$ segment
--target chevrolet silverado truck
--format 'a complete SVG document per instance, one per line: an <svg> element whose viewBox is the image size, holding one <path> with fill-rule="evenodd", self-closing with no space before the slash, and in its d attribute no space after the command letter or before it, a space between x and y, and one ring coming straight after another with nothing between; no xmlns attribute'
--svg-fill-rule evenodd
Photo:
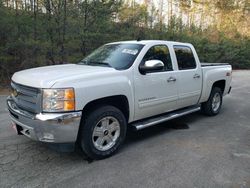
<svg viewBox="0 0 250 188"><path fill-rule="evenodd" d="M25 70L15 73L12 77L11 86L12 90L11 95L6 99L12 124L18 134L26 136L34 140L47 143L78 144L85 154L91 159L102 159L110 156L118 150L125 139L128 127L140 130L193 112L200 111L209 116L217 115L220 111L223 97L231 91L232 68L229 64L201 63L192 44L167 41L145 40L143 41L127 41L111 43L102 46L76 64L55 65Z"/></svg>

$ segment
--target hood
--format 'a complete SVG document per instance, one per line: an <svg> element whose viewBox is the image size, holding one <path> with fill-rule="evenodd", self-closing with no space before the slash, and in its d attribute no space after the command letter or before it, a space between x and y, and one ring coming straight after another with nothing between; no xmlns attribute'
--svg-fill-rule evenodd
<svg viewBox="0 0 250 188"><path fill-rule="evenodd" d="M111 71L112 72L116 70L114 69L109 67L93 66L82 65L72 64L68 64L64 65L60 65L48 66L36 68L29 69L17 72L13 75L12 80L17 83L28 86L32 87L41 88L51 88L56 82L60 80L69 79L78 75L85 76L89 75L98 74Z"/></svg>

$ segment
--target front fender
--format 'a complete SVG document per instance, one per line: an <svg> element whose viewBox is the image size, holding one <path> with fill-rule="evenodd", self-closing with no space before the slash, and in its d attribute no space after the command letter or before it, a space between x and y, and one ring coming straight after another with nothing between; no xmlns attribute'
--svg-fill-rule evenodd
<svg viewBox="0 0 250 188"><path fill-rule="evenodd" d="M118 95L123 95L127 98L129 106L129 122L133 120L134 114L134 106L133 104L134 94L131 80L128 78L132 78L128 75L130 73L128 73L120 71L117 71L117 73L107 74L103 74L98 77L95 76L86 78L81 78L70 81L67 81L67 83L64 81L63 85L69 85L75 89L76 106L76 110L82 110L86 105L87 104L92 101L103 98ZM52 87L56 88L61 87L61 83L57 83Z"/></svg>

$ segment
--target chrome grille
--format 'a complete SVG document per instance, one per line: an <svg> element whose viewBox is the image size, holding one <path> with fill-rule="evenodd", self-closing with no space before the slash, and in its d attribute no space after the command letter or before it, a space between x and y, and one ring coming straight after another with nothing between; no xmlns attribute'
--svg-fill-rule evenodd
<svg viewBox="0 0 250 188"><path fill-rule="evenodd" d="M40 89L32 87L26 86L12 82L11 84L12 90L12 98L16 104L20 109L25 110L32 113L39 113L41 110L41 93Z"/></svg>

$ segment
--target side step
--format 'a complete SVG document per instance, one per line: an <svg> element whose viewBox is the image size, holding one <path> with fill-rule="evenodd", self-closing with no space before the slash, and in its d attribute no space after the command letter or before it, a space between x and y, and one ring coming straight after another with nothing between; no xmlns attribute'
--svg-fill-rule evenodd
<svg viewBox="0 0 250 188"><path fill-rule="evenodd" d="M200 106L194 106L186 108L180 110L176 110L176 111L161 115L156 117L148 118L144 120L138 121L131 124L131 126L135 128L135 130L140 130L157 124L170 120L186 115L200 110Z"/></svg>

